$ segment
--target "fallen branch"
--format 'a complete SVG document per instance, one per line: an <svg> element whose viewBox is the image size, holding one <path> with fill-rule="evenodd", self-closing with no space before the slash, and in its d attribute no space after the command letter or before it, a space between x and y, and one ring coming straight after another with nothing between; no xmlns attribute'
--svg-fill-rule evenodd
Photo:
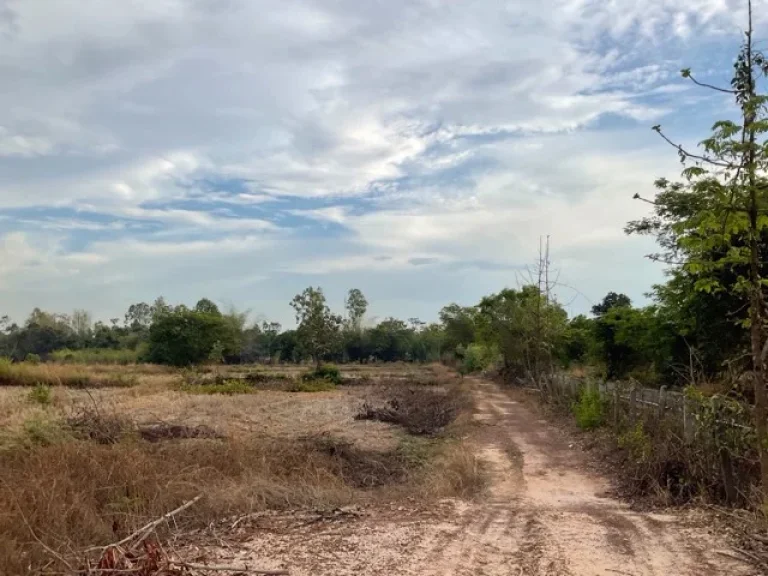
<svg viewBox="0 0 768 576"><path fill-rule="evenodd" d="M190 507L201 499L203 495L198 495L193 499L185 503L174 510L151 522L140 528L118 542L104 546L89 549L89 551L98 550L103 550L114 547L119 548L136 539L129 549L132 549L145 540L154 530L157 526Z"/></svg>
<svg viewBox="0 0 768 576"><path fill-rule="evenodd" d="M266 576L286 576L290 574L287 570L273 570L253 569L245 567L200 564L181 562L175 562L176 565L195 570L223 571L228 572L237 572L255 574Z"/></svg>

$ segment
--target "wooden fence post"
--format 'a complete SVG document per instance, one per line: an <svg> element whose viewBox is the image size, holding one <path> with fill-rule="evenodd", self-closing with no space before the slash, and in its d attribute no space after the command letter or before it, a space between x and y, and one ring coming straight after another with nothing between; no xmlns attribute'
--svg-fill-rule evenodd
<svg viewBox="0 0 768 576"><path fill-rule="evenodd" d="M658 420L662 422L666 407L666 398L667 386L665 385L659 389L658 398Z"/></svg>
<svg viewBox="0 0 768 576"><path fill-rule="evenodd" d="M619 424L620 404L620 396L619 387L617 383L613 383L613 413L614 427L618 428Z"/></svg>
<svg viewBox="0 0 768 576"><path fill-rule="evenodd" d="M694 412L692 402L689 398L685 397L683 399L683 417L684 439L687 444L693 442L696 433Z"/></svg>
<svg viewBox="0 0 768 576"><path fill-rule="evenodd" d="M720 417L722 409L721 397L715 396L711 399L713 411L712 432L715 444L717 448L720 461L721 475L727 503L732 504L736 501L737 495L732 461L730 453L721 438L724 432Z"/></svg>
<svg viewBox="0 0 768 576"><path fill-rule="evenodd" d="M635 384L632 384L630 392L629 403L629 413L630 423L633 424L635 423L637 415L637 388Z"/></svg>

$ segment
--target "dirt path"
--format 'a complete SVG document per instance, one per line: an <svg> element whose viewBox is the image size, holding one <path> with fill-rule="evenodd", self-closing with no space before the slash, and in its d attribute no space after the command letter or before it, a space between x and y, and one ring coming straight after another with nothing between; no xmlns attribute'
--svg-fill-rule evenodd
<svg viewBox="0 0 768 576"><path fill-rule="evenodd" d="M296 576L350 575L595 576L688 576L743 575L755 572L716 553L726 546L705 530L690 527L675 515L632 512L626 505L605 495L609 483L590 471L582 453L571 448L559 433L490 382L475 380L473 386L477 409L475 416L482 430L477 439L477 455L488 466L491 482L488 495L470 503L447 503L444 510L431 515L412 514L405 508L381 515L316 525L293 521L279 528L272 522L267 530L251 526L249 537L225 559L266 568L287 568Z"/></svg>

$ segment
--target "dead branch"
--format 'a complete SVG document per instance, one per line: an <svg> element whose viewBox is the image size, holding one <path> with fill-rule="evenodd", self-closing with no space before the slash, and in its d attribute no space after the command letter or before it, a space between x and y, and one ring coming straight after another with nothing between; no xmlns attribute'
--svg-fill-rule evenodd
<svg viewBox="0 0 768 576"><path fill-rule="evenodd" d="M210 565L180 562L175 562L176 565L194 570L222 571L227 572L237 572L255 574L266 576L285 576L290 574L287 570L273 570L253 569L245 567L218 565Z"/></svg>
<svg viewBox="0 0 768 576"><path fill-rule="evenodd" d="M87 551L102 550L110 548L118 548L137 539L132 545L131 549L145 540L154 530L158 526L164 522L190 507L201 499L203 495L199 495L172 511L138 529L128 536L118 542L101 547L91 548Z"/></svg>

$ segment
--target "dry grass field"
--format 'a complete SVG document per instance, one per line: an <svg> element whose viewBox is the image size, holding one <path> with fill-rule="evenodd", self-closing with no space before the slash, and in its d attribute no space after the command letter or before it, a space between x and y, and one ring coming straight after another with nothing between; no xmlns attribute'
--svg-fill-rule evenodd
<svg viewBox="0 0 768 576"><path fill-rule="evenodd" d="M6 386L0 386L0 564L7 575L62 570L66 559L87 547L112 543L195 496L204 495L200 503L176 520L188 528L204 526L223 517L272 509L329 509L352 504L378 505L408 498L425 502L453 495L469 496L482 487L483 479L473 455L462 441L472 405L458 378L441 366L343 366L344 383L321 392L288 392L285 383L299 382L307 367L219 367L202 372L176 371L154 366L15 365L0 366L0 379Z"/></svg>

